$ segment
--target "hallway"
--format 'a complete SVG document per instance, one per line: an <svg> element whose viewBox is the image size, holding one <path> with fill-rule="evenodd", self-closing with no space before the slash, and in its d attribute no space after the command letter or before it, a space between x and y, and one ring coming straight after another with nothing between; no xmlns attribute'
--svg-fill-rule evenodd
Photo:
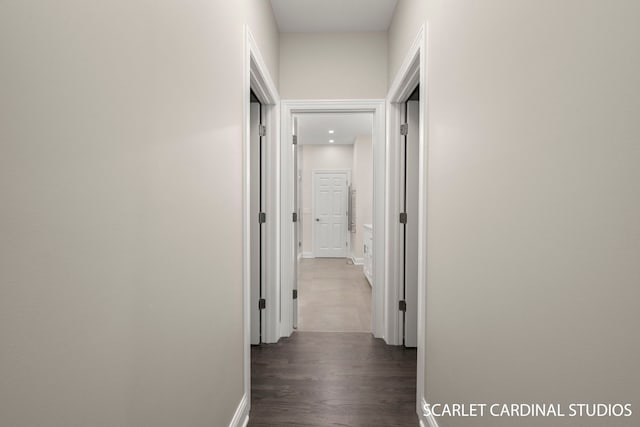
<svg viewBox="0 0 640 427"><path fill-rule="evenodd" d="M0 427L365 427L411 426L432 427L640 427L640 0L513 1L509 0L174 0L148 1L2 0L0 12Z"/></svg>
<svg viewBox="0 0 640 427"><path fill-rule="evenodd" d="M304 259L300 262L298 283L299 291L299 322L298 331L343 332L371 332L371 287L364 276L361 265L354 265L343 258L316 258L314 259Z"/></svg>
<svg viewBox="0 0 640 427"><path fill-rule="evenodd" d="M366 333L295 332L292 337L282 339L276 344L253 347L251 351L252 366L251 412L248 426L262 427L271 426L329 426L406 427L419 425L415 409L416 387L416 350L395 346L390 346Z"/></svg>

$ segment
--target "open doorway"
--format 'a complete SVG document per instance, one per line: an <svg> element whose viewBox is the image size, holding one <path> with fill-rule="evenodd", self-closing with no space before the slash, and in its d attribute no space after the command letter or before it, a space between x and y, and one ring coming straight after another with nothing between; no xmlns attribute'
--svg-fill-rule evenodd
<svg viewBox="0 0 640 427"><path fill-rule="evenodd" d="M370 295L366 306L371 309L370 320L364 319L369 326L358 326L359 322L353 322L350 331L359 330L368 332L379 338L384 338L385 284L384 272L385 260L384 242L385 236L385 137L384 102L367 100L282 101L281 176L282 221L281 226L281 336L289 337L296 328L306 329L303 319L301 324L298 314L304 315L304 308L298 309L303 303L298 281L312 276L314 272L305 270L303 263L312 258L316 264L323 262L335 262L344 269L350 269ZM327 120L333 116L334 121L337 117L366 118L366 131L361 133L370 139L370 171L371 197L363 206L371 205L371 217L357 218L355 214L349 220L349 205L356 213L358 201L358 188L349 189L350 184L358 186L354 171L354 148L359 145L354 134L347 145L339 143L337 129L326 123L321 126L320 141L314 144L311 140L304 140L305 118L315 117ZM322 242L314 239L314 227L322 231L323 217L314 213L313 173L315 168L317 193L321 193L322 177L328 186L331 180L335 188L328 188L328 194L333 194L337 202L330 201L328 209L333 209L344 217L323 228L333 231L336 238L328 238L320 231L315 232L324 239L325 249L330 241L336 242L334 254L322 252ZM364 274L365 257L364 252L364 224L369 224L370 233L367 254L372 258L369 264L370 281ZM328 152L343 163L318 164ZM331 269L318 265L312 267L319 275L330 274ZM312 327L316 330L335 331L335 326ZM321 311L320 304L312 302L307 306ZM333 301L325 296L317 301ZM342 316L353 319L354 313ZM354 306L348 306L344 309L354 311ZM360 194L364 197L368 191L361 190Z"/></svg>
<svg viewBox="0 0 640 427"><path fill-rule="evenodd" d="M295 184L295 200L300 215L296 230L298 253L297 260L297 311L294 315L295 327L301 331L346 332L371 332L372 294L371 262L369 262L369 279L365 273L365 255L372 253L373 181L373 153L372 148L373 112L312 113L295 113L293 120L297 143L294 156ZM369 242L369 250L364 249L364 241Z"/></svg>

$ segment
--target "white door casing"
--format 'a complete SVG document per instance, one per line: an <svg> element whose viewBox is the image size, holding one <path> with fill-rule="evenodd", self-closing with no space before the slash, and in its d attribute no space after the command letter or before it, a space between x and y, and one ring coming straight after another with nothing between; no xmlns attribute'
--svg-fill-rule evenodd
<svg viewBox="0 0 640 427"><path fill-rule="evenodd" d="M348 252L347 218L348 188L350 177L350 171L322 171L314 170L312 174L313 180L313 187L312 220L314 257L328 257L339 258L346 257Z"/></svg>
<svg viewBox="0 0 640 427"><path fill-rule="evenodd" d="M419 85L419 99L420 111L418 135L419 139L418 204L418 276L417 299L417 366L416 411L423 425L436 425L434 421L424 416L423 405L425 401L425 351L427 343L426 336L427 267L427 212L428 198L427 193L428 163L428 81L427 77L428 51L428 27L425 22L420 28L407 52L403 61L389 89L386 105L388 114L387 119L387 187L388 191L386 208L387 216L385 267L386 279L388 285L387 302L395 300L395 304L384 304L388 311L385 334L387 343L394 344L402 344L401 335L402 331L399 322L397 299L402 296L398 287L401 278L399 250L401 241L399 237L401 227L398 221L398 206L399 172L400 166L399 161L401 141L400 126L403 122L402 105L409 98L415 87Z"/></svg>
<svg viewBox="0 0 640 427"><path fill-rule="evenodd" d="M295 151L291 149L292 141L293 116L299 113L314 113L369 112L373 114L373 133L372 138L374 179L373 188L373 249L372 330L374 337L386 339L385 332L389 329L384 326L388 321L386 304L394 304L397 309L397 299L384 301L388 291L385 276L385 240L386 236L385 199L386 174L385 119L385 100L286 100L282 101L281 123L280 172L282 177L293 175L294 162L293 157ZM281 287L280 336L287 337L293 332L294 306L291 301L291 294L293 289L296 258L295 250L294 225L291 221L291 214L294 210L294 185L293 180L282 178L280 185L281 206L280 213L280 238L281 246L280 283Z"/></svg>
<svg viewBox="0 0 640 427"><path fill-rule="evenodd" d="M265 286L263 295L267 302L263 312L265 329L262 342L273 343L279 339L280 311L280 270L277 265L280 258L281 243L280 238L280 189L279 162L281 145L276 142L280 140L280 99L276 88L249 28L245 25L245 36L243 88L243 135L241 148L243 153L242 227L243 231L242 295L243 303L243 348L244 394L232 421L239 425L247 422L250 408L251 376L251 267L252 263L251 246L251 232L252 218L250 198L253 189L251 183L251 125L250 121L251 111L250 93L252 89L262 102L263 122L266 126L266 136L264 140L263 152L266 169L270 171L264 184L268 190L263 204L267 217L267 222L263 225L267 246L264 271Z"/></svg>

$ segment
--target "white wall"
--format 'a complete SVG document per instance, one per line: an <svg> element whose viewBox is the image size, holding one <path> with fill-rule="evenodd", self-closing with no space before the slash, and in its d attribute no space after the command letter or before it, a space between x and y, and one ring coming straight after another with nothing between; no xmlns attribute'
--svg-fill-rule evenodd
<svg viewBox="0 0 640 427"><path fill-rule="evenodd" d="M302 149L302 198L301 202L302 210L302 236L303 252L308 254L313 252L313 246L312 223L314 219L312 215L312 171L318 169L346 169L351 170L353 163L353 145L299 145Z"/></svg>
<svg viewBox="0 0 640 427"><path fill-rule="evenodd" d="M343 99L347 98L366 99L380 99L386 97L387 85L387 32L374 32L372 33L281 33L280 38L280 94L283 99Z"/></svg>
<svg viewBox="0 0 640 427"><path fill-rule="evenodd" d="M227 426L243 394L242 261L242 211L243 23L267 20L256 33L273 75L277 77L277 35L270 17L255 7L255 2L165 1L90 2L60 1L0 2L0 94L0 343L0 425L16 427L123 426Z"/></svg>
<svg viewBox="0 0 640 427"><path fill-rule="evenodd" d="M363 224L372 224L373 216L373 167L372 144L371 136L358 136L355 141L353 147L352 187L356 189L356 207L355 211L356 223L356 233L351 233L351 252L353 257L357 259L363 259Z"/></svg>
<svg viewBox="0 0 640 427"><path fill-rule="evenodd" d="M638 367L640 310L640 143L640 102L639 2L625 1L530 1L400 0L389 34L390 75L392 79L421 22L429 20L429 148L426 373L427 400L436 402L628 402L640 407L640 371ZM637 413L632 419L564 418L486 418L473 420L474 427L523 426L637 426ZM467 418L441 419L441 427L469 426Z"/></svg>

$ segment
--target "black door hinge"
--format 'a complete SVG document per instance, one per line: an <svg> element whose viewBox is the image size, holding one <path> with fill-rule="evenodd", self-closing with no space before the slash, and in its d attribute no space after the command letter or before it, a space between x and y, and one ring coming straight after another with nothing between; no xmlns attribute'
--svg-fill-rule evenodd
<svg viewBox="0 0 640 427"><path fill-rule="evenodd" d="M404 300L400 300L399 303L399 311L406 312L406 301Z"/></svg>
<svg viewBox="0 0 640 427"><path fill-rule="evenodd" d="M292 291L293 297L293 299L297 299L298 297L298 293L297 289L295 289Z"/></svg>
<svg viewBox="0 0 640 427"><path fill-rule="evenodd" d="M258 306L259 310L262 310L266 308L266 300L262 298L258 300Z"/></svg>
<svg viewBox="0 0 640 427"><path fill-rule="evenodd" d="M292 215L292 220L295 224L297 222L298 218L297 212L293 212Z"/></svg>
<svg viewBox="0 0 640 427"><path fill-rule="evenodd" d="M407 213L405 212L401 212L399 216L399 222L402 224L406 224L407 222Z"/></svg>
<svg viewBox="0 0 640 427"><path fill-rule="evenodd" d="M400 128L400 132L402 136L408 135L408 124L404 123L406 124L401 124Z"/></svg>
<svg viewBox="0 0 640 427"><path fill-rule="evenodd" d="M258 219L260 224L265 223L266 223L266 214L265 212L261 212L259 213L259 217Z"/></svg>
<svg viewBox="0 0 640 427"><path fill-rule="evenodd" d="M297 145L298 141L297 140L297 136L295 135L293 135L292 142L293 145Z"/></svg>

